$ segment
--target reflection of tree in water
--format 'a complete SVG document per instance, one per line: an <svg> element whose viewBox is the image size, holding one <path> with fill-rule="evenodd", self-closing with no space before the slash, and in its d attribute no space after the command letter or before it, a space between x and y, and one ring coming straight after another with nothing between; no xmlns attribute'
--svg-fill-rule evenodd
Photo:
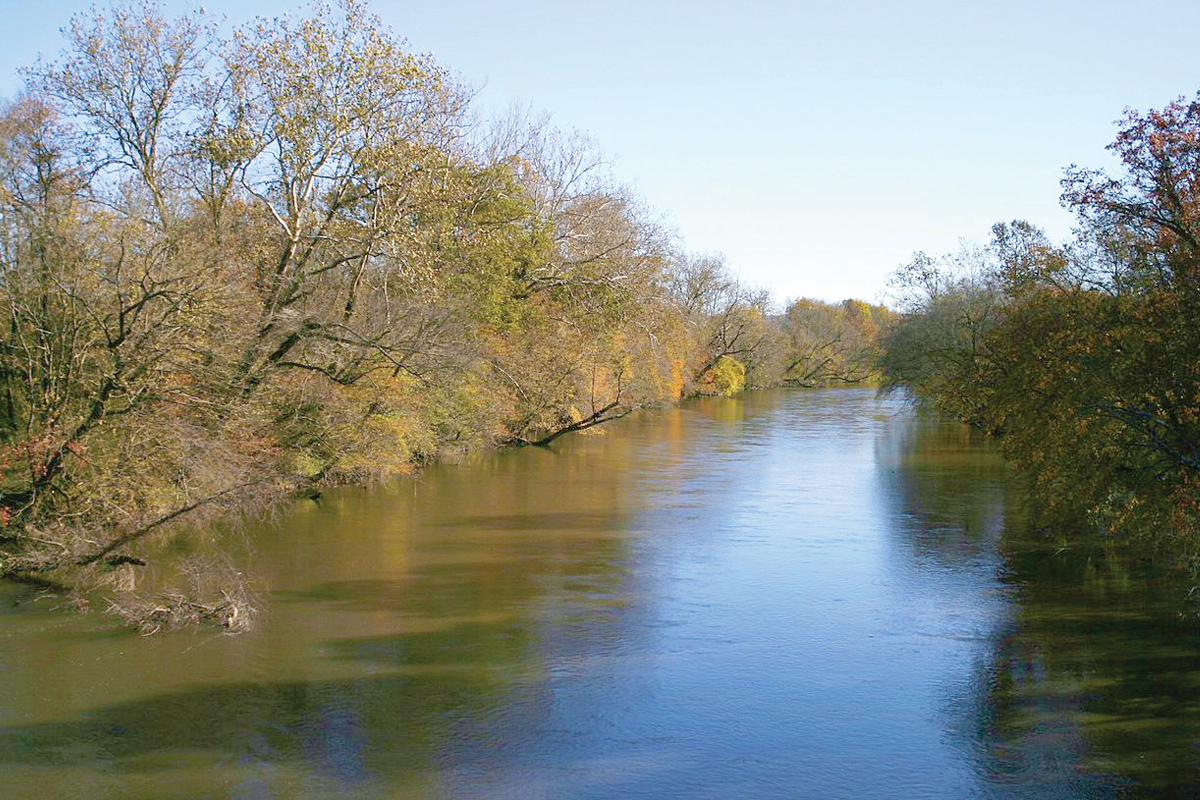
<svg viewBox="0 0 1200 800"><path fill-rule="evenodd" d="M498 457L477 468L429 470L404 497L336 492L261 539L255 562L275 588L268 623L260 634L195 650L190 659L235 653L229 664L205 663L211 685L164 681L162 690L145 689L81 714L74 709L40 714L41 723L0 718L0 771L40 789L84 780L114 788L83 795L145 797L431 796L458 782L478 788L489 771L517 774L527 769L523 754L546 732L553 705L546 678L563 664L597 656L598 642L628 640L628 622L618 600L631 592L624 489L615 463L581 457L565 444L560 453L529 452ZM132 639L165 670L179 670L179 641L169 637L156 644ZM33 682L35 656L19 672ZM9 780L0 796L20 785Z"/></svg>
<svg viewBox="0 0 1200 800"><path fill-rule="evenodd" d="M1076 786L1089 787L1086 796L1157 797L1200 797L1200 688L1196 668L1200 660L1200 640L1193 622L1180 616L1179 590L1144 567L1131 570L1076 554L1026 550L1006 556L1010 581L1019 586L1017 614L1011 632L996 640L988 675L990 700L982 732L987 740L1000 743L990 749L984 762L991 771L1010 780L1026 774L1058 774ZM1092 785L1103 777L1104 791Z"/></svg>
<svg viewBox="0 0 1200 800"><path fill-rule="evenodd" d="M437 753L483 745L500 737L488 712L499 707L525 707L486 679L487 671L446 663L422 664L413 658L426 648L419 638L398 636L380 640L345 643L341 652L349 656L359 649L378 659L402 653L403 667L378 677L310 682L247 683L195 688L97 709L85 718L0 729L0 770L8 772L15 767L64 770L97 769L119 778L151 778L185 761L202 768L216 768L227 793L269 797L293 781L324 786L323 796L340 786L362 792L375 785L383 797L419 785L436 766ZM145 796L162 796L188 784L186 775L170 779ZM270 774L272 788L256 795L252 787ZM460 630L454 634L464 639L482 635L480 631ZM464 739L461 732L468 724L473 734Z"/></svg>
<svg viewBox="0 0 1200 800"><path fill-rule="evenodd" d="M948 687L952 733L972 759L991 797L1014 798L1200 797L1200 641L1193 621L1183 617L1179 584L1141 564L1133 567L1086 547L1064 550L1038 542L1023 521L1018 493L986 441L966 427L917 417L911 427L891 426L876 448L883 489L895 499L896 513L909 523L893 527L898 552L966 571L1000 554L1003 582L1012 594L1013 618L991 634L989 648L978 656L972 685Z"/></svg>
<svg viewBox="0 0 1200 800"><path fill-rule="evenodd" d="M1011 521L1010 487L1006 468L984 438L968 426L918 414L897 424L885 426L876 443L876 459L881 487L896 523L889 526L899 551L919 560L932 559L943 566L967 568L995 555L1001 533Z"/></svg>
<svg viewBox="0 0 1200 800"><path fill-rule="evenodd" d="M7 775L0 796L35 796L22 790L36 788L39 797L346 797L428 797L448 766L491 758L498 742L512 740L511 731L533 729L545 706L536 696L535 628L513 608L538 600L537 576L457 562L431 568L402 581L371 579L327 583L279 595L275 616L331 617L313 609L328 605L351 612L340 619L350 623L334 636L332 625L322 624L318 635L294 648L263 648L268 667L251 670L262 677L226 673L227 683L188 686L102 706L47 722L0 725L0 774ZM392 618L391 632L373 635L356 634L354 614ZM162 651L164 669L187 662ZM330 667L308 666L315 650ZM269 642L248 637L240 641L255 649ZM337 676L305 678L304 669ZM81 776L96 790L78 791Z"/></svg>

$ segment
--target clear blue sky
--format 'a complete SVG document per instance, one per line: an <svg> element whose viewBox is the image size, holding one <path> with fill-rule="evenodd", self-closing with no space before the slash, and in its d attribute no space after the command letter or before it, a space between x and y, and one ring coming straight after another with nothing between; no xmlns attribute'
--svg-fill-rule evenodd
<svg viewBox="0 0 1200 800"><path fill-rule="evenodd" d="M1057 206L1062 169L1071 163L1107 167L1115 120L1126 106L1146 110L1200 90L1200 2L1078 0L813 2L598 0L462 0L418 3L377 0L370 6L399 34L480 90L482 110L523 103L552 114L555 125L588 131L612 158L616 175L659 211L692 251L722 252L745 281L787 297L878 299L888 274L918 249L934 254L954 250L960 238L984 239L992 222L1025 217L1061 239L1070 232L1071 218ZM82 5L54 0L29 3L7 0L0 36L0 94L11 97L21 85L15 70L62 48L59 30ZM196 3L236 24L255 14L271 17L301 5L280 0L206 0ZM168 10L188 7L170 0Z"/></svg>

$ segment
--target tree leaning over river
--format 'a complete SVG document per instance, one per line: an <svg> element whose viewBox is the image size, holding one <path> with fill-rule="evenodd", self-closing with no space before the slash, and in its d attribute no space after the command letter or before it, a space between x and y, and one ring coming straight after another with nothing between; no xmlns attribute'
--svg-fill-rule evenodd
<svg viewBox="0 0 1200 800"><path fill-rule="evenodd" d="M470 94L430 57L413 54L356 0L301 16L256 21L226 37L199 11L170 20L149 2L82 14L70 23L64 54L28 69L27 91L0 114L0 575L65 585L138 589L138 548L153 534L264 508L324 482L382 480L444 453L500 444L538 444L624 416L638 407L700 393L779 383L788 343L765 294L739 287L721 258L687 256L637 197L614 181L594 144L524 113L483 126L469 115ZM196 586L178 588L176 603L118 603L163 621L203 615L241 624L240 595L224 587L209 601L194 600ZM220 587L207 568L181 570L193 583Z"/></svg>
<svg viewBox="0 0 1200 800"><path fill-rule="evenodd" d="M1063 203L1078 214L1076 240L1057 246L1026 222L995 226L990 246L937 260L919 254L896 275L906 314L884 337L882 366L886 386L904 386L925 401L997 434L1007 457L1027 476L1034 511L1051 530L1088 529L1155 542L1194 561L1200 529L1200 95L1145 114L1129 111L1110 150L1119 157L1125 172L1117 177L1072 166L1064 177Z"/></svg>

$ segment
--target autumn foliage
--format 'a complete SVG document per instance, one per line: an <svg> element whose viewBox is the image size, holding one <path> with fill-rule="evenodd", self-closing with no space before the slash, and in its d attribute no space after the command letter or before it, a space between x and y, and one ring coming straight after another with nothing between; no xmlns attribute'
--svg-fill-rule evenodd
<svg viewBox="0 0 1200 800"><path fill-rule="evenodd" d="M195 600L186 586L145 587L139 566L172 530L203 530L333 482L387 479L431 459L493 445L547 444L563 434L593 430L638 408L700 392L728 392L781 382L786 337L767 295L741 287L720 258L688 256L633 193L616 183L590 140L519 111L484 125L469 115L470 94L430 57L415 55L356 0L304 14L257 21L226 35L201 11L170 19L150 2L79 14L64 31L68 43L60 56L29 68L25 93L0 109L0 576L118 592L117 612L149 608L148 625L196 617L244 620L241 589L220 588L207 569L183 568L173 574L217 598ZM174 601L146 601L151 588Z"/></svg>
<svg viewBox="0 0 1200 800"><path fill-rule="evenodd" d="M996 433L1005 454L1028 479L1035 515L1051 529L1085 529L1170 544L1173 551L1194 558L1200 521L1200 149L1200 101L1180 100L1159 111L1127 113L1112 149L1125 169L1119 176L1072 167L1065 174L1063 200L1079 217L1077 240L1054 246L1026 222L995 226L992 242L968 265L919 257L897 276L909 305L905 318L886 335L883 367L889 386L905 386L918 397Z"/></svg>

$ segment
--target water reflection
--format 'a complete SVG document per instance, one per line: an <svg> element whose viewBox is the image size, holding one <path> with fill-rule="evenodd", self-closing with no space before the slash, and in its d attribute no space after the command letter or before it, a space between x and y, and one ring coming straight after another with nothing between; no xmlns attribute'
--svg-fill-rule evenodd
<svg viewBox="0 0 1200 800"><path fill-rule="evenodd" d="M953 711L949 729L960 739L963 752L973 758L987 792L997 797L1064 798L1087 797L1200 797L1198 700L1200 640L1184 599L1186 587L1178 576L1143 564L1131 564L1100 549L1048 547L1023 522L1013 480L998 464L987 442L965 427L933 419L917 418L878 440L877 462L900 521L892 530L897 560L908 559L914 567L906 573L924 583L935 577L927 565L937 563L958 579L982 568L996 567L1004 610L984 638L990 646L976 657L970 680L949 685L947 708ZM933 592L942 599L950 595L945 580L937 580ZM978 599L978 585L969 591Z"/></svg>
<svg viewBox="0 0 1200 800"><path fill-rule="evenodd" d="M28 602L9 612L0 633L0 796L79 797L828 798L1187 796L1195 779L1197 641L1176 613L1179 593L1144 575L1028 547L1004 465L962 427L918 418L866 391L791 391L699 402L626 421L607 435L560 440L555 447L500 454L372 492L339 491L254 534L253 564L271 598L263 632L242 639L191 633L151 639L115 633L104 619L66 615Z"/></svg>
<svg viewBox="0 0 1200 800"><path fill-rule="evenodd" d="M943 567L956 570L998 564L1001 535L1012 523L1021 524L1012 511L1017 507L1011 496L1011 482L1004 466L986 438L964 425L923 415L909 415L903 424L888 425L876 441L876 464L880 474L881 501L892 504L895 522L890 540L899 547L897 557L922 563L931 558Z"/></svg>
<svg viewBox="0 0 1200 800"><path fill-rule="evenodd" d="M1019 605L1012 629L995 639L992 663L986 672L993 687L987 738L996 743L989 753L991 768L1011 783L1030 783L1030 778L1051 774L1073 791L1081 785L1089 787L1090 796L1200 796L1200 716L1200 675L1197 671L1200 643L1192 617L1181 614L1183 589L1177 576L1158 576L1144 565L1131 569L1096 554L1025 551L1009 556L1009 580L1019 587Z"/></svg>

